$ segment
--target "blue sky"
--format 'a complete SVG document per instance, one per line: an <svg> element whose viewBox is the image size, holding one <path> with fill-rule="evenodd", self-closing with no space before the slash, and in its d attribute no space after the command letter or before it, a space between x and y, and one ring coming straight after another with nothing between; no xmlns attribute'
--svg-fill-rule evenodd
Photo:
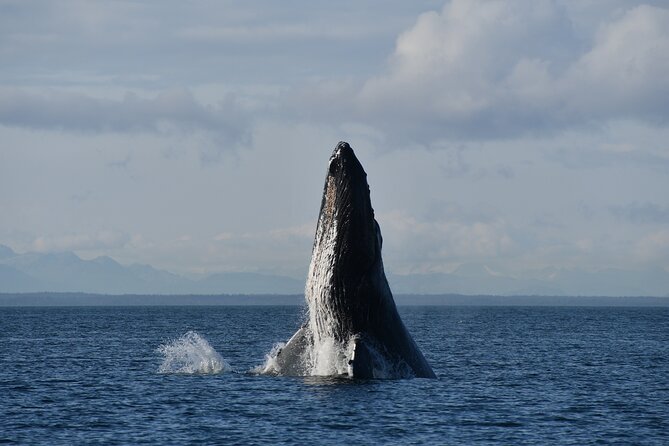
<svg viewBox="0 0 669 446"><path fill-rule="evenodd" d="M629 269L669 268L669 8L665 2L605 1L428 1L284 2L0 1L0 242L18 251L73 251L85 258L108 254L123 263L146 263L185 275L225 271L260 271L301 277L306 274L328 156L338 141L349 140L367 171L375 210L383 232L385 268L396 273L447 272L464 263L481 263L498 272L523 278L542 268Z"/></svg>

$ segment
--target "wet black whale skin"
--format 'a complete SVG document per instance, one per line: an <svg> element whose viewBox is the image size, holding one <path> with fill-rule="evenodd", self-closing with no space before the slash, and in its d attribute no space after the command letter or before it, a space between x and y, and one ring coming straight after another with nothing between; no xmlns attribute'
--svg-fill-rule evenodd
<svg viewBox="0 0 669 446"><path fill-rule="evenodd" d="M312 257L316 258L319 249L334 249L334 262L325 266L332 269L324 303L329 313L335 315L334 335L337 340L343 343L355 339L354 353L349 360L349 373L356 378L376 378L375 370L390 364L403 375L432 378L436 376L401 320L384 272L381 254L382 240L380 229L374 217L366 173L348 143L340 142L334 150L329 162L318 223L317 234L333 224L338 228L334 246L323 247L318 245L318 234L314 243ZM302 374L303 370L292 361L311 344L310 331L305 325L292 337L277 358L284 374Z"/></svg>

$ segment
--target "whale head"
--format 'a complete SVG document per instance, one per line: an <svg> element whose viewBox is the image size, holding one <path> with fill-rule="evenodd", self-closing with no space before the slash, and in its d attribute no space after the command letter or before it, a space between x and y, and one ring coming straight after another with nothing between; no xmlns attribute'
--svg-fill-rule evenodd
<svg viewBox="0 0 669 446"><path fill-rule="evenodd" d="M328 170L321 209L320 217L326 225L334 225L337 230L337 237L335 241L335 250L343 273L363 272L369 269L376 261L380 254L381 242L377 223L374 217L374 211L371 205L369 186L367 182L367 175L348 143L340 142L336 147L329 161Z"/></svg>
<svg viewBox="0 0 669 446"><path fill-rule="evenodd" d="M340 141L335 148L329 161L307 283L306 297L317 327L326 335L341 339L356 332L370 314L370 302L367 296L361 295L370 275L381 268L381 250L382 240L371 203L366 173L348 143Z"/></svg>

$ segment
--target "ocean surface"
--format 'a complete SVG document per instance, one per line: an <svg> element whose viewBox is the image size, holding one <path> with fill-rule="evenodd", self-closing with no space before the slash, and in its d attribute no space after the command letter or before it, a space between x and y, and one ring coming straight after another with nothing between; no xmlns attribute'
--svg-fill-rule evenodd
<svg viewBox="0 0 669 446"><path fill-rule="evenodd" d="M293 306L225 307L118 307L0 308L0 444L266 444L570 444L577 445L612 444L669 445L669 308L481 307L399 307L403 319L439 379L375 380L317 377L300 378L259 375L254 372L277 342L286 341L302 323L304 308Z"/></svg>

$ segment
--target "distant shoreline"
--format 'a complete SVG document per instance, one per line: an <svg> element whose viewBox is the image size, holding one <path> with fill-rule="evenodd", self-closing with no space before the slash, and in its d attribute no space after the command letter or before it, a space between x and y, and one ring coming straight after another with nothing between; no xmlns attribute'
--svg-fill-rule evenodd
<svg viewBox="0 0 669 446"><path fill-rule="evenodd" d="M265 305L300 306L304 304L304 296L296 294L203 295L159 295L127 294L119 295L83 293L42 292L38 293L0 293L0 307L19 307L24 306L35 307L58 306L228 306L250 305L259 306ZM398 306L560 306L569 307L573 306L604 307L669 307L669 297L636 296L622 297L590 296L508 296L441 294L436 295L418 294L398 294L394 296Z"/></svg>

